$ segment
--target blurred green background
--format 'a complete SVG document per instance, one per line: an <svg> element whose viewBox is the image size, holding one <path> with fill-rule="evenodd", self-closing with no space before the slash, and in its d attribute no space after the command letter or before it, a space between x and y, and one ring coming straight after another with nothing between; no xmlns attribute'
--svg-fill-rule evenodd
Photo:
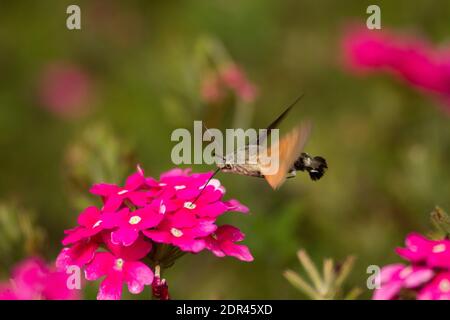
<svg viewBox="0 0 450 320"><path fill-rule="evenodd" d="M75 1L81 8L81 30L66 30L66 7L74 1L58 1L3 1L0 5L0 201L17 211L30 213L39 229L40 248L34 249L51 261L60 249L63 230L73 226L82 207L98 200L88 195L89 183L102 181L120 183L140 162L148 175L156 176L172 167L170 152L175 143L170 141L171 131L182 126L192 130L193 120L205 120L209 127L231 128L241 114L243 127L265 127L291 101L303 91L305 97L281 127L283 133L301 119L310 118L315 125L306 151L327 158L329 170L322 180L313 183L304 173L275 192L261 179L221 174L219 178L227 189L227 197L237 198L251 209L251 216L234 214L220 219L240 227L256 260L247 264L231 258L220 259L207 252L185 256L165 273L173 298L226 298L296 299L305 297L288 284L282 273L286 268L299 269L295 251L304 247L318 264L325 256L340 260L351 254L357 258L347 286L365 287L367 266L398 261L393 249L402 244L406 234L412 231L427 232L430 228L428 214L436 204L449 210L450 173L448 166L450 155L449 117L440 110L434 100L385 75L357 77L343 68L340 43L345 26L352 22L365 23L367 5L381 5L383 27L422 36L437 45L450 42L450 2L444 1L322 1L111 1L103 0ZM245 70L248 78L259 90L254 103L243 103L231 95L219 103L206 103L200 94L202 78L216 66L214 60L231 59ZM48 105L46 74L68 65L79 71L80 97L72 97L81 111L72 113ZM11 266L21 258L14 246L4 242L1 275L6 277ZM226 59L210 47L212 42L226 52ZM212 167L193 165L193 171L211 171ZM2 235L19 224L9 222L9 226L3 225ZM90 288L85 297L95 299L95 288ZM368 298L371 294L367 289L361 297ZM13 236L11 242L25 243Z"/></svg>

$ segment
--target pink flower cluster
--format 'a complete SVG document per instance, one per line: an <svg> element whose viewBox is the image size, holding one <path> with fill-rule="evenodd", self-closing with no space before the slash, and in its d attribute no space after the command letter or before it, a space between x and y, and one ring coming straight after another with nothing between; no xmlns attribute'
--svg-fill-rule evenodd
<svg viewBox="0 0 450 320"><path fill-rule="evenodd" d="M39 258L29 258L23 261L15 267L12 274L12 278L8 282L0 283L0 300L58 300L79 299L79 292L75 289L69 289L67 284L68 276L65 272L56 271L53 267L47 266L43 260Z"/></svg>
<svg viewBox="0 0 450 320"><path fill-rule="evenodd" d="M218 180L212 179L207 183L212 173L191 174L190 170L174 169L161 175L159 181L145 176L143 171L139 166L137 172L128 177L124 187L103 183L94 185L90 190L92 194L102 196L103 208L88 207L78 216L78 226L65 232L67 236L62 240L64 247L57 259L57 266L63 270L73 264L85 268L86 280L94 280L105 277L101 283L97 299L120 299L122 292L122 284L127 283L129 292L136 294L142 292L145 285L151 285L156 280L155 286L161 286L161 279L156 279L149 265L144 263L159 244L166 244L185 252L197 253L205 249L209 250L219 257L232 256L244 261L252 261L253 258L247 247L236 243L244 240L244 235L237 228L228 225L216 226L217 217L229 211L248 212L248 208L242 205L236 200L222 201L225 190Z"/></svg>
<svg viewBox="0 0 450 320"><path fill-rule="evenodd" d="M246 102L253 102L257 95L256 87L249 81L241 68L234 64L230 64L221 68L220 68L218 72L213 73L204 79L201 89L201 94L204 100L209 103L216 103L221 101L225 97L228 90L230 90L239 98Z"/></svg>
<svg viewBox="0 0 450 320"><path fill-rule="evenodd" d="M381 271L381 287L375 291L373 299L380 300L387 300L398 299L403 289L412 292L418 300L450 300L450 240L431 240L426 238L419 234L413 233L406 237L406 248L397 248L396 252L403 258L409 261L411 265L394 264L383 267Z"/></svg>
<svg viewBox="0 0 450 320"><path fill-rule="evenodd" d="M450 111L450 51L438 51L422 41L404 38L384 32L376 31L370 31L366 29L354 29L345 35L343 42L344 53L347 65L356 71L361 71L382 70L390 72L414 86L421 89L432 93L444 101L448 111Z"/></svg>

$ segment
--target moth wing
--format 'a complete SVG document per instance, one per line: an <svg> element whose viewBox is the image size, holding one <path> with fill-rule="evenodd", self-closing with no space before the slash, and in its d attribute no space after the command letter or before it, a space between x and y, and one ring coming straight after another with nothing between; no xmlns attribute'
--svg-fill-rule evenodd
<svg viewBox="0 0 450 320"><path fill-rule="evenodd" d="M248 144L254 144L258 145L265 141L271 134L272 130L277 128L287 115L294 106L303 98L304 94L302 94L296 98L285 110L285 111L276 118L272 123L267 126L265 132L258 136L256 141L252 141Z"/></svg>
<svg viewBox="0 0 450 320"><path fill-rule="evenodd" d="M277 189L282 185L286 178L287 174L302 151L308 139L311 128L311 122L304 122L296 127L287 134L279 141L277 150L277 145L271 146L270 153L268 156L272 161L278 157L278 169L274 174L269 166L262 166L261 171L268 183L273 189Z"/></svg>

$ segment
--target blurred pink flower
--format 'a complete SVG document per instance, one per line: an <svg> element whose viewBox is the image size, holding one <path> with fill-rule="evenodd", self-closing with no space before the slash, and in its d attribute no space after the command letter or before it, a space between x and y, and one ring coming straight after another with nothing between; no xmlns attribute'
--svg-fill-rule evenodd
<svg viewBox="0 0 450 320"><path fill-rule="evenodd" d="M220 68L217 72L208 74L204 79L201 86L201 95L204 100L209 103L217 103L223 100L227 93L227 90L231 91L234 95L243 101L249 103L253 102L256 98L257 94L256 86L250 82L241 67L240 67L235 64L228 64Z"/></svg>
<svg viewBox="0 0 450 320"><path fill-rule="evenodd" d="M443 272L436 277L427 285L419 292L417 299L420 300L450 300L450 272Z"/></svg>
<svg viewBox="0 0 450 320"><path fill-rule="evenodd" d="M43 260L39 258L29 258L23 261L14 268L11 280L7 283L0 284L0 300L58 300L79 299L79 292L75 289L69 289L67 285L68 275L64 272L60 272L51 267L47 266Z"/></svg>
<svg viewBox="0 0 450 320"><path fill-rule="evenodd" d="M396 251L401 257L409 261L412 265L394 264L383 267L381 273L381 287L374 292L373 299L378 300L390 300L400 298L401 289L411 289L416 295L416 299L434 299L438 297L441 299L450 298L450 282L448 287L447 284L450 268L450 241L445 239L443 240L430 240L417 233L411 233L405 238L406 248L397 248Z"/></svg>
<svg viewBox="0 0 450 320"><path fill-rule="evenodd" d="M191 173L190 169L174 169L162 174L158 180L145 176L143 171L138 165L137 172L128 177L123 187L112 184L99 183L90 188L91 193L101 196L104 206L100 209L90 206L79 215L77 227L65 231L66 236L62 242L70 247L63 248L57 258L56 263L59 270L65 270L73 264L85 268L87 280L94 280L105 275L98 294L98 299L120 299L122 282L127 282L131 293L140 293L145 285L152 285L153 273L142 261L145 257L152 259L152 247L157 253L160 246L163 253L167 247L165 259L171 263L185 252L197 253L205 249L212 251L217 257L232 256L244 261L254 260L247 247L235 243L243 240L244 236L239 229L228 225L217 228L216 221L219 216L229 211L248 212L248 208L235 199L223 201L225 190L218 179L210 179L213 173ZM161 298L169 296L166 282L160 279L153 284L153 288Z"/></svg>
<svg viewBox="0 0 450 320"><path fill-rule="evenodd" d="M256 88L247 78L245 74L241 68L235 64L231 64L221 70L220 73L222 79L226 86L227 86L236 93L236 95L246 102L252 102L256 97L257 93Z"/></svg>
<svg viewBox="0 0 450 320"><path fill-rule="evenodd" d="M399 36L383 31L368 30L361 28L355 28L345 34L343 41L343 48L347 66L357 72L382 71L387 71L408 82L414 86L434 94L442 100L446 102L446 110L450 112L450 55L448 51L434 49L428 44L419 40Z"/></svg>
<svg viewBox="0 0 450 320"><path fill-rule="evenodd" d="M58 62L45 66L39 78L38 94L42 105L54 114L63 118L76 118L85 115L91 107L93 95L93 86L91 78L86 71L75 65L64 62Z"/></svg>
<svg viewBox="0 0 450 320"><path fill-rule="evenodd" d="M388 300L395 299L403 288L414 289L426 283L433 278L434 274L433 270L429 268L416 266L405 266L402 264L394 264L383 267L380 274L381 279L380 288L375 290L373 298L375 300Z"/></svg>

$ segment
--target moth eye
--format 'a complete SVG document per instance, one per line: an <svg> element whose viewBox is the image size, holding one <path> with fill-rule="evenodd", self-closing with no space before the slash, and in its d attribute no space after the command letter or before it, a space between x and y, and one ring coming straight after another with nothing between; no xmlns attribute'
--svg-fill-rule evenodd
<svg viewBox="0 0 450 320"><path fill-rule="evenodd" d="M231 165L230 164L226 164L225 167L225 169L231 169Z"/></svg>

